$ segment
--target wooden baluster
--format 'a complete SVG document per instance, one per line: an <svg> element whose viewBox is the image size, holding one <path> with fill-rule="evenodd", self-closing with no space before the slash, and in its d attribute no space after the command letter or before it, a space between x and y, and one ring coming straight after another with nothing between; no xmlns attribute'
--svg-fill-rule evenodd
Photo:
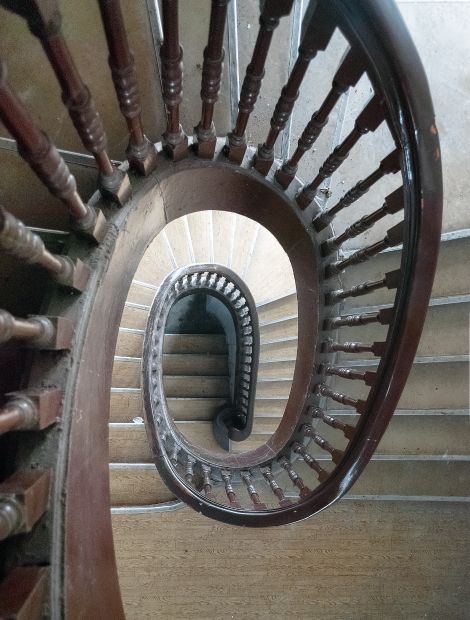
<svg viewBox="0 0 470 620"><path fill-rule="evenodd" d="M8 399L6 403L0 410L0 435L13 430L41 430L53 424L59 419L61 414L62 392L56 388L45 388L7 394Z"/></svg>
<svg viewBox="0 0 470 620"><path fill-rule="evenodd" d="M173 447L170 459L175 468L178 464L178 455L181 449L181 448L178 443L177 444L175 440Z"/></svg>
<svg viewBox="0 0 470 620"><path fill-rule="evenodd" d="M339 248L344 242L361 234L373 226L378 221L387 215L392 215L398 212L404 208L403 188L401 187L386 197L382 207L372 213L361 218L350 226L341 234L335 237L330 238L321 244L321 251L323 256L326 256Z"/></svg>
<svg viewBox="0 0 470 620"><path fill-rule="evenodd" d="M385 325L390 324L394 316L394 308L386 308L377 312L354 314L325 319L323 329L326 330L333 330L342 327L353 327L365 325L376 322Z"/></svg>
<svg viewBox="0 0 470 620"><path fill-rule="evenodd" d="M340 463L343 458L344 454L341 450L336 449L326 440L322 437L314 430L312 426L308 425L304 425L302 429L305 437L310 437L316 445L330 454L333 462L337 465Z"/></svg>
<svg viewBox="0 0 470 620"><path fill-rule="evenodd" d="M316 231L319 232L328 226L336 215L343 209L348 207L365 194L375 183L388 174L395 174L400 170L401 162L401 153L400 149L396 149L382 160L378 168L374 171L365 179L360 181L351 189L331 208L318 214L313 220L313 225Z"/></svg>
<svg viewBox="0 0 470 620"><path fill-rule="evenodd" d="M223 42L228 0L212 0L209 30L208 43L204 51L204 58L202 72L201 97L202 101L202 108L201 119L195 131L197 137L196 152L199 157L206 159L213 159L216 143L216 133L213 121L214 106L217 101L220 88L224 56Z"/></svg>
<svg viewBox="0 0 470 620"><path fill-rule="evenodd" d="M163 97L167 113L167 128L162 138L165 151L173 161L178 161L186 157L188 153L188 139L184 132L180 123L180 112L179 107L182 100L183 60L183 50L179 43L178 4L178 0L162 0L162 22L164 38L163 43L160 49Z"/></svg>
<svg viewBox="0 0 470 620"><path fill-rule="evenodd" d="M241 471L240 475L247 488L247 491L251 499L256 510L266 510L267 506L263 503L262 503L254 485L252 478L249 472L245 471Z"/></svg>
<svg viewBox="0 0 470 620"><path fill-rule="evenodd" d="M352 368L339 367L328 365L321 365L319 369L320 374L325 374L331 376L337 376L341 378L352 380L360 380L364 381L366 385L370 386L373 385L376 379L376 373L374 372L366 371L364 372L356 370Z"/></svg>
<svg viewBox="0 0 470 620"><path fill-rule="evenodd" d="M366 261L382 251L388 247L393 247L403 242L404 223L401 222L388 230L386 235L383 239L352 254L347 258L327 265L325 269L325 278L330 278L340 273L349 267Z"/></svg>
<svg viewBox="0 0 470 620"><path fill-rule="evenodd" d="M326 341L323 345L323 350L331 352L359 353L370 352L374 355L380 357L384 354L386 342L375 342L371 344L366 344L359 342L349 342L339 343L331 341Z"/></svg>
<svg viewBox="0 0 470 620"><path fill-rule="evenodd" d="M51 476L49 471L31 470L24 470L16 473L0 484L0 541L17 534L30 532L36 523L48 508Z"/></svg>
<svg viewBox="0 0 470 620"><path fill-rule="evenodd" d="M0 309L0 344L13 339L24 341L25 346L46 350L58 350L69 349L72 343L74 324L69 319L62 317L56 317L36 316L26 319L17 318L6 311Z"/></svg>
<svg viewBox="0 0 470 620"><path fill-rule="evenodd" d="M196 459L195 459L190 455L188 453L187 458L185 475L185 479L189 484L193 484L194 480L194 467L196 463Z"/></svg>
<svg viewBox="0 0 470 620"><path fill-rule="evenodd" d="M121 111L126 121L129 132L129 143L126 152L130 167L140 174L146 176L157 167L157 157L155 147L148 139L144 133L141 116L141 100L137 80L134 57L129 45L120 0L99 0L100 9L109 51L109 63L115 88Z"/></svg>
<svg viewBox="0 0 470 620"><path fill-rule="evenodd" d="M279 461L280 466L286 471L292 483L299 489L300 493L300 498L303 499L307 497L311 492L309 488L305 485L302 479L299 475L293 468L291 463L283 456Z"/></svg>
<svg viewBox="0 0 470 620"><path fill-rule="evenodd" d="M303 188L296 198L297 202L302 209L306 208L314 198L318 189L323 181L334 173L347 158L352 148L359 140L362 136L371 131L375 131L384 120L384 109L381 98L376 94L366 106L356 120L354 128L341 144L339 144L325 161L321 167L315 179L308 185Z"/></svg>
<svg viewBox="0 0 470 620"><path fill-rule="evenodd" d="M7 7L25 17L32 33L40 40L61 87L63 101L68 110L71 119L86 149L93 153L99 169L99 185L100 193L119 205L123 205L131 196L131 188L127 174L114 167L106 151L107 140L103 125L88 88L82 79L62 33L62 17L57 0L29 0L27 9L10 4Z"/></svg>
<svg viewBox="0 0 470 620"><path fill-rule="evenodd" d="M274 30L279 24L280 18L290 13L294 0L265 0L259 20L260 25L251 60L247 67L242 87L238 106L239 110L235 128L228 135L226 151L229 160L237 164L241 164L247 147L245 133L249 118L253 110L259 94L265 71L265 65Z"/></svg>
<svg viewBox="0 0 470 620"><path fill-rule="evenodd" d="M222 479L224 483L227 496L231 507L239 509L242 508L238 501L231 482L231 472L228 470L221 470Z"/></svg>
<svg viewBox="0 0 470 620"><path fill-rule="evenodd" d="M281 507L288 507L292 505L292 502L286 498L282 490L279 486L275 479L269 466L267 466L260 469L265 479L269 485L272 491L277 498Z"/></svg>
<svg viewBox="0 0 470 620"><path fill-rule="evenodd" d="M201 464L203 475L203 488L206 499L213 500L212 489L211 470L210 466L205 464Z"/></svg>
<svg viewBox="0 0 470 620"><path fill-rule="evenodd" d="M106 221L102 213L83 203L77 191L76 181L65 162L51 142L46 134L37 127L27 110L8 84L6 64L0 61L0 118L7 129L17 143L19 153L28 163L50 192L59 198L67 205L74 228L98 242L102 240L106 232Z"/></svg>
<svg viewBox="0 0 470 620"><path fill-rule="evenodd" d="M399 269L386 274L382 280L362 283L350 289L342 290L328 291L325 295L325 304L330 305L337 303L339 300L347 298L365 295L381 288L394 289L398 287L400 280L401 272Z"/></svg>
<svg viewBox="0 0 470 620"><path fill-rule="evenodd" d="M306 152L310 150L328 122L329 115L340 98L348 89L356 84L365 70L365 65L363 53L359 48L352 48L347 53L333 79L332 86L328 94L318 110L312 116L298 141L298 145L293 155L275 174L276 181L285 189L289 186L296 174L300 160Z"/></svg>
<svg viewBox="0 0 470 620"><path fill-rule="evenodd" d="M78 292L83 291L89 278L90 270L83 262L78 259L73 260L69 257L52 254L46 249L43 240L31 231L20 221L0 206L0 248L19 259L34 265L38 265L51 273L58 283Z"/></svg>
<svg viewBox="0 0 470 620"><path fill-rule="evenodd" d="M366 401L355 399L349 396L342 394L331 389L328 385L324 384L318 384L315 389L316 393L324 397L330 398L334 401L344 405L350 406L356 409L356 410L360 415L366 411Z"/></svg>
<svg viewBox="0 0 470 620"><path fill-rule="evenodd" d="M301 455L306 464L314 471L317 473L319 481L322 482L328 479L329 475L328 471L321 467L317 460L312 457L308 452L306 448L301 444L296 442L293 447L293 451Z"/></svg>
<svg viewBox="0 0 470 620"><path fill-rule="evenodd" d="M299 94L300 87L310 63L319 51L325 50L335 29L335 23L328 9L327 3L320 4L311 3L307 9L302 26L303 33L296 61L286 84L281 91L281 95L275 107L271 122L271 127L267 138L264 144L259 146L254 161L254 168L264 176L268 173L274 161L274 146L281 131L285 128Z"/></svg>
<svg viewBox="0 0 470 620"><path fill-rule="evenodd" d="M327 414L320 408L316 407L311 412L312 418L318 418L330 427L341 430L347 439L352 439L355 434L356 430L353 426L347 424L342 421Z"/></svg>
<svg viewBox="0 0 470 620"><path fill-rule="evenodd" d="M42 620L45 616L45 610L44 605L48 595L49 575L49 568L42 566L20 566L11 571L0 585L0 618L9 619Z"/></svg>

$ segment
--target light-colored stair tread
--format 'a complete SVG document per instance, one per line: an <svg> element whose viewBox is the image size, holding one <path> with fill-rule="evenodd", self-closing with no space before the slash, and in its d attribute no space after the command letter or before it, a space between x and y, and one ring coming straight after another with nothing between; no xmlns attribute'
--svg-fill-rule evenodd
<svg viewBox="0 0 470 620"><path fill-rule="evenodd" d="M282 319L287 316L292 316L297 315L298 310L296 293L291 293L287 295L268 303L265 303L257 307L259 321L262 323L270 321Z"/></svg>
<svg viewBox="0 0 470 620"><path fill-rule="evenodd" d="M195 354L163 354L163 374L175 376L207 376L208 378L216 376L227 376L228 372L227 359L227 355L217 355L209 354L205 355ZM113 367L112 380L113 387L140 387L141 383L141 358L128 358L124 359L115 359Z"/></svg>
<svg viewBox="0 0 470 620"><path fill-rule="evenodd" d="M284 320L278 321L268 324L260 325L260 341L263 342L275 340L283 340L286 338L290 338L297 337L298 327L298 322L297 317L293 318L287 318Z"/></svg>
<svg viewBox="0 0 470 620"><path fill-rule="evenodd" d="M229 393L229 381L228 377L214 377L204 376L200 377L190 376L165 376L163 379L164 390L167 397L228 397Z"/></svg>
<svg viewBox="0 0 470 620"><path fill-rule="evenodd" d="M110 424L109 431L109 459L111 463L120 463L151 462L152 456L145 429L143 424ZM200 422L178 422L177 425L180 431L188 441L209 450L217 452L221 451L213 435L211 422L202 421Z"/></svg>
<svg viewBox="0 0 470 620"><path fill-rule="evenodd" d="M227 352L225 335L220 334L166 334L164 340L164 353L176 353L223 354Z"/></svg>
<svg viewBox="0 0 470 620"><path fill-rule="evenodd" d="M217 411L228 402L226 398L167 398L167 404L169 411L173 418L178 421L185 420L191 421L200 420L212 420ZM135 417L139 416L143 416L143 404L140 391L136 392L130 391L113 391L111 394L110 417L110 422L132 422Z"/></svg>
<svg viewBox="0 0 470 620"><path fill-rule="evenodd" d="M367 466L363 474L350 491L351 495L362 495L458 497L468 497L470 486L470 461L445 460L435 461L431 460L411 461L397 459L395 460L373 460ZM112 505L141 505L165 502L174 498L161 479L156 467L151 463L136 463L131 465L119 464L110 466ZM314 475L303 462L299 461L295 465L296 470L303 476L305 482L313 487ZM283 482L284 491L290 493L296 488L287 481ZM258 480L257 485L260 490L264 490L264 482Z"/></svg>

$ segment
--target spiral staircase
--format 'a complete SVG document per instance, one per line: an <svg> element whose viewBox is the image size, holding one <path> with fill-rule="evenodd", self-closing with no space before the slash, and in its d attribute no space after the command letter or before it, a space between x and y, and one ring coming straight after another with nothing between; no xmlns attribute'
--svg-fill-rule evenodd
<svg viewBox="0 0 470 620"><path fill-rule="evenodd" d="M147 5L151 37L158 50L165 125L160 143L146 137L130 35L144 31L138 11L123 11L119 0L98 1L111 71L89 64L88 71L111 81L128 131L125 162L112 159L100 116L71 51L74 37L55 2L2 0L11 25L42 47L60 86L65 109L98 170L98 188L88 200L77 189L87 183L68 169L90 157L57 149L40 126L48 114L43 100L35 110L25 91L19 96L3 62L0 77L0 117L11 138L3 139L33 189L36 176L52 195L54 215L28 213L33 192L26 191L23 209L1 208L0 243L5 273L0 328L2 373L0 521L3 583L0 587L1 617L123 618L122 595L128 617L168 616L163 595L159 609L142 609L147 587L141 563L125 565L123 548L191 527L195 512L225 524L261 528L259 538L281 530L267 526L292 524L326 510L342 497L368 499L465 498L468 479L466 461L441 453L466 454L462 391L467 369L456 328L436 351L436 332L450 306L461 327L468 301L454 274L466 263L455 258L468 251L458 237L445 238L424 334L420 340L431 295L441 232L442 193L439 144L427 83L418 56L393 2L265 0L252 28L253 5L246 8L254 46L238 50L248 63L240 94L237 82L237 3L233 0L212 0L199 59L200 91L183 90L183 44L190 68L196 61L178 26L196 23L185 3L169 0ZM223 333L170 331L167 318L178 301L195 292L219 299L232 314L235 341ZM345 516L332 535L348 538L344 523L363 518L346 499L339 504ZM180 585L194 598L200 577L191 569ZM234 535L240 547L256 537L237 527ZM455 390L434 391L442 371ZM286 59L285 75L272 71L272 59ZM263 90L276 93L273 106L263 96ZM142 592L140 603L130 602L137 586ZM222 131L225 116L232 118L231 131ZM57 198L63 203L70 222L59 212ZM314 94L309 99L303 91L311 82ZM189 560L182 555L175 564L184 567ZM184 606L175 616L192 614ZM322 79L314 80L317 61Z"/></svg>

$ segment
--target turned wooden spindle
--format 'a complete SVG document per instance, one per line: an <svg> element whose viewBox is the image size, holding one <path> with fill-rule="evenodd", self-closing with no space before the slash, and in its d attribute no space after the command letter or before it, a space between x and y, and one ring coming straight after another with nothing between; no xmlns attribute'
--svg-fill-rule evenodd
<svg viewBox="0 0 470 620"><path fill-rule="evenodd" d="M352 297L356 297L365 295L382 288L394 289L398 287L400 281L401 273L400 269L386 273L383 279L377 281L361 283L349 289L328 291L325 295L325 302L328 306L336 303L340 300Z"/></svg>
<svg viewBox="0 0 470 620"><path fill-rule="evenodd" d="M201 120L195 130L197 138L196 151L199 157L211 160L214 155L216 143L216 133L213 121L214 108L217 101L221 83L224 55L223 43L228 0L212 0L209 30L208 43L204 51L204 58L202 72L201 94L202 104Z"/></svg>
<svg viewBox="0 0 470 620"><path fill-rule="evenodd" d="M341 404L349 406L354 408L357 412L361 414L366 411L366 401L355 399L349 396L335 391L331 389L328 385L324 384L317 384L315 389L316 393L322 396L330 399Z"/></svg>
<svg viewBox="0 0 470 620"><path fill-rule="evenodd" d="M379 357L382 356L385 350L385 342L375 342L371 344L367 344L359 342L347 342L341 343L330 341L326 341L321 350L332 352L357 353L370 352L374 355Z"/></svg>
<svg viewBox="0 0 470 620"><path fill-rule="evenodd" d="M364 216L350 226L341 234L331 238L321 244L321 251L323 256L326 256L339 248L344 243L348 240L353 238L361 234L371 228L374 224L387 215L392 215L398 212L404 208L403 188L401 187L386 197L382 207L370 214Z"/></svg>
<svg viewBox="0 0 470 620"><path fill-rule="evenodd" d="M350 206L367 192L375 183L388 174L396 174L400 169L401 151L396 149L382 160L378 168L374 171L365 179L360 181L352 188L331 208L318 214L313 220L313 225L316 231L319 232L328 226L336 215L342 210Z"/></svg>
<svg viewBox="0 0 470 620"><path fill-rule="evenodd" d="M389 230L383 239L352 254L348 258L328 264L325 270L325 278L329 278L338 274L348 267L364 262L376 255L388 247L393 247L403 242L404 223L400 222Z"/></svg>
<svg viewBox="0 0 470 620"><path fill-rule="evenodd" d="M205 464L201 464L203 475L203 488L206 499L212 499L212 487L211 470L210 466Z"/></svg>
<svg viewBox="0 0 470 620"><path fill-rule="evenodd" d="M269 485L272 491L277 498L280 506L283 507L288 507L292 505L292 502L286 498L282 490L276 481L273 475L270 467L267 466L260 469L265 479Z"/></svg>
<svg viewBox="0 0 470 620"><path fill-rule="evenodd" d="M40 237L31 231L19 220L0 206L0 248L19 259L33 265L37 265L47 270L56 279L58 283L78 292L83 291L89 278L90 270L83 262L78 259L73 260L69 257L52 254L45 247L44 243Z"/></svg>
<svg viewBox="0 0 470 620"><path fill-rule="evenodd" d="M389 325L393 319L394 313L394 308L386 308L376 312L347 315L325 319L323 329L326 330L333 330L342 327L352 327L361 326L377 322L383 325Z"/></svg>
<svg viewBox="0 0 470 620"><path fill-rule="evenodd" d="M241 471L240 475L247 489L247 491L251 499L256 510L266 510L267 506L261 501L259 496L253 483L252 477L250 473L245 471Z"/></svg>
<svg viewBox="0 0 470 620"><path fill-rule="evenodd" d="M265 0L259 20L259 29L251 60L247 67L242 87L238 106L239 110L235 127L227 138L226 153L230 161L241 165L247 146L245 134L249 118L253 110L259 94L263 77L264 77L266 60L274 31L279 24L281 17L289 14L293 4L293 0Z"/></svg>
<svg viewBox="0 0 470 620"><path fill-rule="evenodd" d="M189 455L187 455L186 467L185 472L185 479L188 483L192 484L194 480L194 467L196 463L196 459Z"/></svg>
<svg viewBox="0 0 470 620"><path fill-rule="evenodd" d="M359 371L353 368L338 367L330 365L321 365L319 369L320 374L323 374L331 376L337 376L341 378L352 380L360 380L364 381L366 385L370 386L373 385L376 379L376 373L368 371Z"/></svg>
<svg viewBox="0 0 470 620"><path fill-rule="evenodd" d="M41 430L55 423L60 416L61 412L62 392L56 388L46 388L42 389L34 389L7 394L8 399L6 403L0 410L0 435L13 430Z"/></svg>
<svg viewBox="0 0 470 620"><path fill-rule="evenodd" d="M50 471L30 470L23 470L16 473L0 484L0 541L17 534L30 532L48 508L51 478Z"/></svg>
<svg viewBox="0 0 470 620"><path fill-rule="evenodd" d="M240 503L239 503L235 492L231 483L231 472L228 470L221 470L222 479L224 483L227 496L231 507L235 508L240 509L241 507Z"/></svg>
<svg viewBox="0 0 470 620"><path fill-rule="evenodd" d="M69 349L72 341L74 325L72 321L63 317L34 316L28 319L16 318L7 311L0 309L0 344L5 343L12 339L23 341L25 346L46 350L58 350Z"/></svg>
<svg viewBox="0 0 470 620"><path fill-rule="evenodd" d="M109 52L108 59L113 81L121 111L126 121L129 132L129 143L126 152L130 167L138 173L146 176L157 167L157 157L155 147L148 139L144 133L141 116L141 101L133 53L130 48L124 21L120 0L99 0L99 4Z"/></svg>
<svg viewBox="0 0 470 620"><path fill-rule="evenodd" d="M94 155L99 171L99 187L101 194L122 206L131 196L131 188L127 174L117 169L112 163L106 150L107 140L103 125L92 98L89 89L82 79L66 41L62 31L62 17L58 0L29 0L27 10L10 5L7 7L26 18L30 30L40 41L59 82L62 92L62 98L84 147Z"/></svg>
<svg viewBox="0 0 470 620"><path fill-rule="evenodd" d="M321 4L311 3L307 9L302 28L303 32L296 60L287 82L282 89L280 97L276 105L270 122L271 127L265 143L259 146L254 162L254 168L264 176L268 173L274 161L274 147L280 133L286 126L298 97L301 84L311 61L319 51L325 50L335 29L335 25L326 3Z"/></svg>
<svg viewBox="0 0 470 620"><path fill-rule="evenodd" d="M376 94L366 106L357 118L353 129L349 134L334 150L328 157L320 168L318 173L314 180L303 188L296 198L297 202L302 209L306 208L310 204L314 198L318 189L323 181L334 173L348 157L351 150L361 137L370 132L375 131L384 120L384 109L381 98Z"/></svg>
<svg viewBox="0 0 470 620"><path fill-rule="evenodd" d="M299 489L300 493L300 498L303 499L307 497L311 492L311 491L304 483L302 479L292 466L292 464L283 456L279 461L280 466L286 471L292 483Z"/></svg>
<svg viewBox="0 0 470 620"><path fill-rule="evenodd" d="M365 70L365 64L362 51L355 47L349 50L333 78L332 87L320 107L312 116L298 141L297 148L292 156L275 174L276 181L285 189L289 186L296 174L300 160L306 152L310 150L328 122L329 116L342 94L346 93L348 89L356 84Z"/></svg>
<svg viewBox="0 0 470 620"><path fill-rule="evenodd" d="M330 427L341 430L346 438L350 439L354 436L355 432L355 427L351 426L336 418L327 414L321 409L315 406L310 412L311 418L318 418Z"/></svg>
<svg viewBox="0 0 470 620"><path fill-rule="evenodd" d="M23 104L11 88L7 80L7 70L5 62L0 62L0 119L17 143L19 153L46 186L52 194L56 196L64 202L68 208L74 228L98 242L103 239L106 231L106 222L102 213L83 203L77 191L76 181L65 162L46 134L40 130Z"/></svg>
<svg viewBox="0 0 470 620"><path fill-rule="evenodd" d="M162 138L165 151L173 161L179 161L188 155L188 139L184 132L180 123L180 105L182 101L183 63L183 50L179 43L178 0L162 0L162 23L164 39L160 49L161 65L161 72L163 97L167 113L167 126Z"/></svg>
<svg viewBox="0 0 470 620"><path fill-rule="evenodd" d="M300 454L305 462L311 469L317 473L319 481L322 482L326 480L329 476L329 473L323 468L321 466L315 458L310 455L305 447L301 443L296 442L293 447L293 451L298 454Z"/></svg>

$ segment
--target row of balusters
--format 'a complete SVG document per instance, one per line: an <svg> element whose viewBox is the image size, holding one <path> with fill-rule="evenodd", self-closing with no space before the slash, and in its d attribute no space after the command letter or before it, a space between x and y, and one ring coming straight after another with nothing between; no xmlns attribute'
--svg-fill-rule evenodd
<svg viewBox="0 0 470 620"><path fill-rule="evenodd" d="M243 483L254 510L266 510L269 506L260 499L260 489L256 487L254 469L215 468L207 463L202 462L195 456L189 453L180 445L172 434L164 431L160 436L168 456L174 467L178 469L185 481L210 501L221 501L216 499L216 490L221 481L224 488L228 505L232 508L243 510L244 501L237 495L239 483ZM285 471L290 481L300 495L298 499L303 500L313 491L308 487L290 459L281 455L258 469L269 487L280 507L284 508L294 505L297 500L291 493L285 494L279 473ZM309 423L303 423L301 430L302 441L296 440L290 446L291 452L301 458L315 474L321 484L331 475L309 451L309 445L314 444L327 453L334 464L338 465L343 457L343 451L337 449L328 441ZM330 415L319 407L309 407L307 417L311 420L319 420L332 428L340 430L349 441L354 435L356 428Z"/></svg>
<svg viewBox="0 0 470 620"><path fill-rule="evenodd" d="M105 130L88 88L80 75L61 28L62 18L56 2L50 2L45 9L41 0L35 0L36 11L9 7L26 17L31 31L40 40L60 84L64 103L84 146L95 158L99 171L99 187L101 194L121 206L132 195L128 174L113 165L106 149L107 142ZM50 190L67 205L74 228L99 242L105 234L106 223L102 214L85 203L78 194L75 180L63 159L11 88L7 79L6 65L2 62L0 72L0 118L17 142L20 153ZM109 52L109 63L118 100L129 130L129 145L126 152L131 169L142 175L148 175L158 164L155 148L145 136L141 119L141 105L133 56L130 49L119 0L99 0ZM274 161L274 148L277 138L288 122L309 64L319 51L326 49L335 29L335 23L328 2L311 3L307 10L297 59L275 107L267 139L258 149L253 161L254 168L266 176ZM188 156L188 138L179 122L183 80L182 51L179 40L178 0L162 0L163 43L160 49L163 98L167 113L167 126L162 138L164 151L174 162ZM259 94L273 33L281 18L290 13L294 0L266 0L261 11L258 35L240 94L239 110L234 129L228 134L225 152L230 161L241 164L247 149L246 128ZM204 54L201 90L202 108L200 121L195 130L195 152L202 158L213 158L217 139L212 117L220 88L224 54L223 42L228 0L212 0L208 39ZM300 159L312 146L327 123L329 115L342 94L357 83L366 70L366 62L360 49L352 48L345 56L333 79L331 88L320 108L314 113L301 136L293 156L278 169L274 179L286 189L295 176ZM376 129L386 117L382 98L375 94L357 118L353 129L325 161L313 181L305 186L296 198L301 209L311 204L319 187L347 158L352 147L365 134ZM325 227L338 212L356 200L383 176L400 170L399 153L395 151L381 163L380 168L348 192L337 205L315 218L316 229Z"/></svg>
<svg viewBox="0 0 470 620"><path fill-rule="evenodd" d="M128 175L113 165L107 151L105 130L88 88L80 76L62 31L60 13L55 2L44 4L38 0L32 3L38 10L18 11L27 19L31 32L39 38L60 84L64 102L85 148L94 155L99 171L99 188L103 196L122 206L129 198L131 191ZM0 70L0 114L2 121L17 143L19 152L52 193L68 206L73 228L99 243L104 238L106 223L103 214L85 203L79 196L75 179L50 139L38 126L7 80L6 64L2 62ZM139 174L148 175L158 164L155 148L145 136L141 119L141 106L133 57L127 38L119 0L99 0L109 51L109 63L120 107L129 128L128 157L130 168ZM327 2L320 2L307 10L298 56L274 111L267 139L258 149L252 166L265 176L274 164L274 149L277 138L288 122L309 64L319 51L326 49L336 26ZM289 14L294 0L266 0L261 11L257 39L241 90L238 116L233 130L227 137L225 153L230 161L241 165L247 149L246 128L260 91L273 33L282 17ZM180 124L180 106L182 99L182 51L179 41L178 0L162 0L164 42L160 49L163 95L167 113L167 127L162 140L165 153L175 162L188 155L188 139ZM210 159L215 154L216 138L213 114L219 91L222 72L224 31L228 0L212 0L208 42L204 55L201 95L202 103L201 119L196 128L195 151L199 157ZM3 209L0 213L0 245L18 258L47 269L58 283L77 292L83 291L90 269L80 261L49 253L39 237ZM275 180L286 189L294 178L300 161L319 136L340 96L357 83L366 70L366 62L361 52L354 48L347 53L333 79L331 88L320 108L313 114L299 140L295 153L276 171ZM0 312L0 341L20 340L32 347L60 351L71 347L74 325L63 317L34 317L19 319L4 311ZM295 199L301 208L309 207L321 185L347 158L351 149L362 136L377 129L386 116L382 98L375 94L356 120L354 128L325 161L312 182L304 186ZM0 414L0 432L21 428L40 429L56 420L60 406L40 405L49 399L25 392L12 395ZM400 170L400 152L397 148L381 162L379 167L345 194L337 204L323 212L314 211L313 227L322 231L340 211L350 206L384 176ZM323 244L322 253L327 257L349 239L363 232L386 215L396 213L403 207L403 192L401 188L387 197L382 207ZM403 227L399 224L389 231L383 240L342 260L325 264L325 277L329 278L403 240ZM381 281L363 283L349 290L334 290L326 293L326 304L334 304L343 299L366 294L382 287L397 288L400 271L388 273ZM390 324L393 314L391 308L376 312L325 319L324 330L372 323ZM337 393L322 382L316 388L319 395L353 407L361 414L365 409L365 402ZM359 373L326 365L323 374L363 380L370 386L373 373ZM330 344L331 350L383 352L383 343L368 345L358 343ZM12 511L0 510L3 532L18 530L18 521L10 518ZM302 494L306 488L288 460L281 465ZM300 443L296 450L312 468L324 476L320 466ZM263 475L281 502L274 478L266 469ZM255 492L248 473L244 478L254 503ZM321 447L334 449L324 440ZM206 475L205 488L209 487L210 476ZM231 486L227 476L226 489Z"/></svg>

